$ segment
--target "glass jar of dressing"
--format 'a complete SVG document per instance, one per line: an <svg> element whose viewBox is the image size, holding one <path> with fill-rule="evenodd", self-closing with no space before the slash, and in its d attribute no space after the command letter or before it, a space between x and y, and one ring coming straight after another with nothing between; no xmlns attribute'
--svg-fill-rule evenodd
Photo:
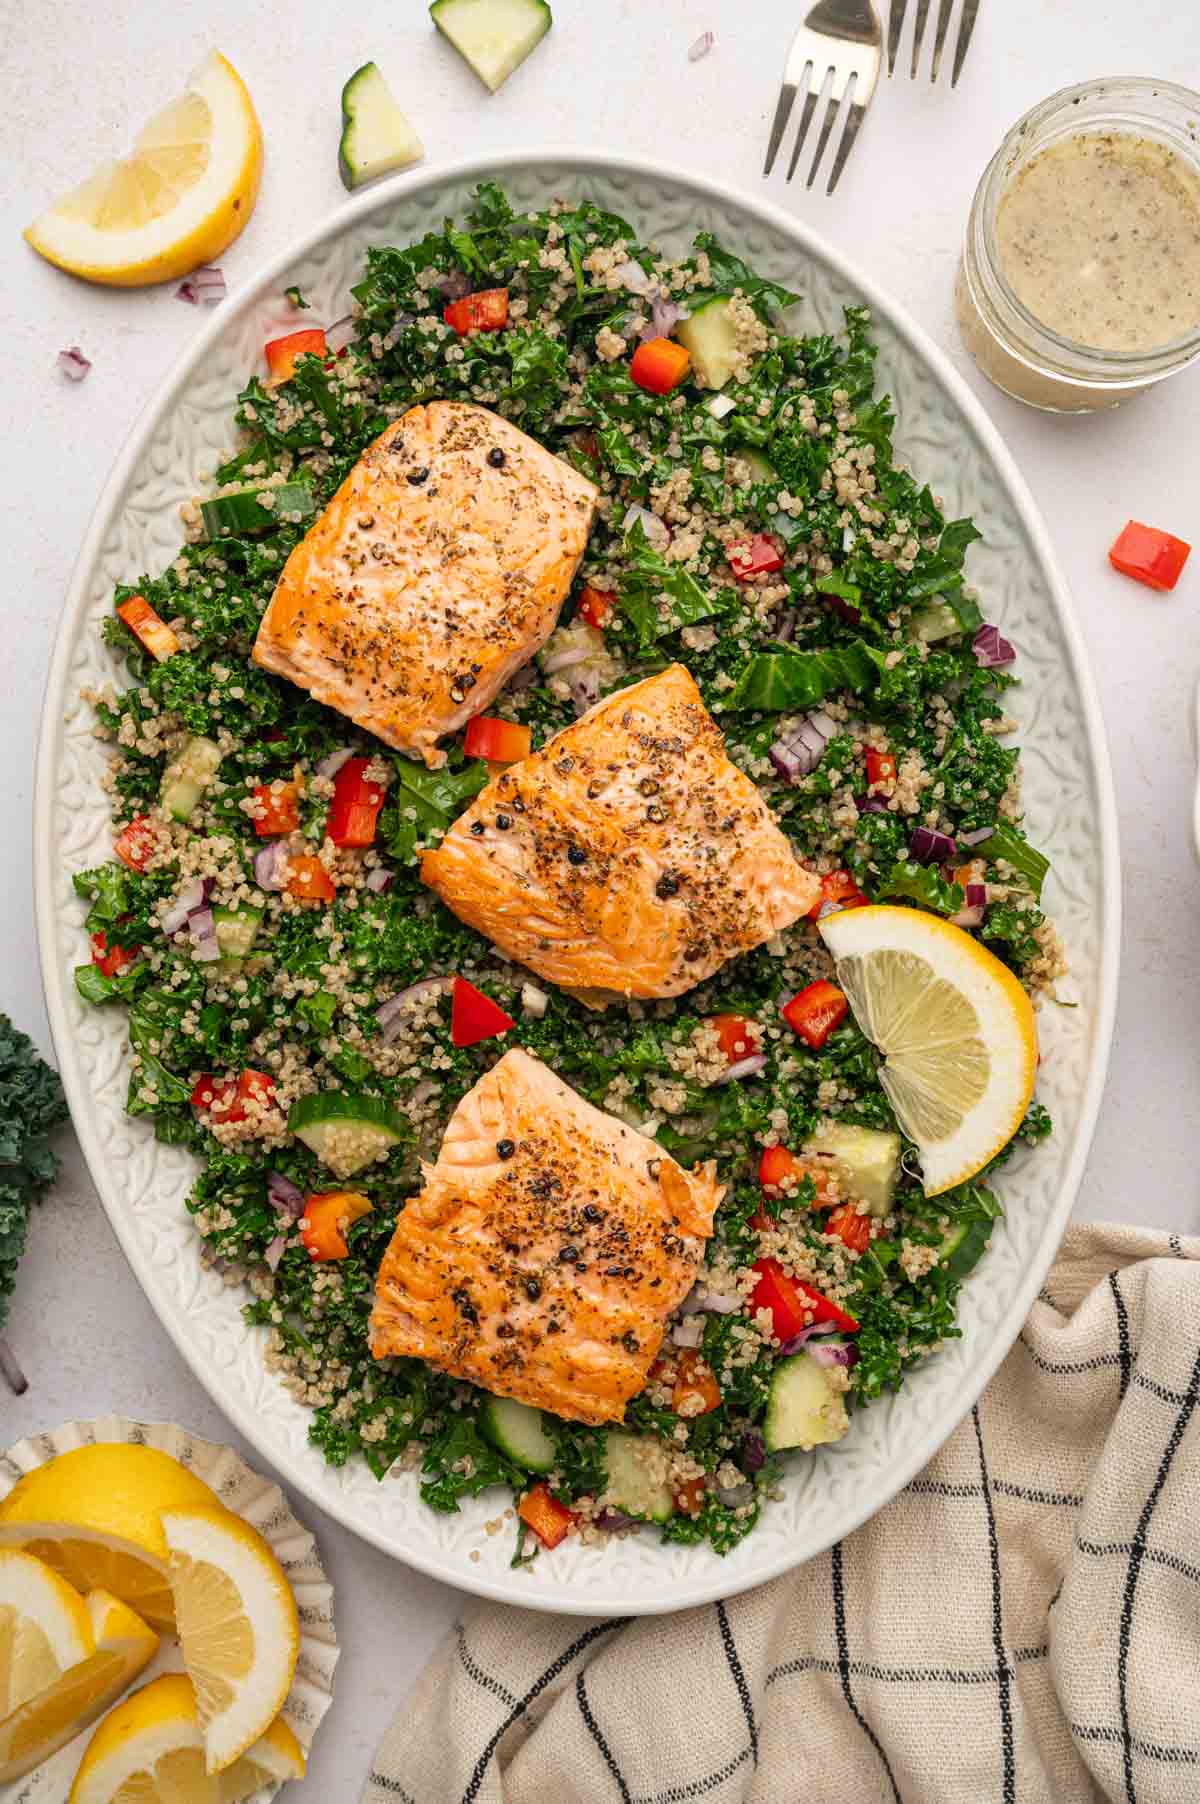
<svg viewBox="0 0 1200 1804"><path fill-rule="evenodd" d="M1063 89L1029 112L1010 132L983 176L973 203L956 288L956 310L964 341L981 370L1005 392L1040 409L1058 412L1089 412L1117 405L1200 357L1200 95L1174 84L1118 77Z"/></svg>

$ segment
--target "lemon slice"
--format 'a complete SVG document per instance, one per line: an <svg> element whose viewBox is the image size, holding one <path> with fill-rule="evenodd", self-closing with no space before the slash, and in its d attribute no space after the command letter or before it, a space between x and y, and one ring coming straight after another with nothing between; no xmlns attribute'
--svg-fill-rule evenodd
<svg viewBox="0 0 1200 1804"><path fill-rule="evenodd" d="M908 908L875 906L837 912L822 919L818 928L836 963L837 982L844 991L860 1029L886 1057L879 1077L904 1131L919 1147L926 1196L935 1196L973 1176L1001 1150L1019 1128L1032 1094L1037 1064L1037 1034L1032 1004L1015 976L972 936L937 916Z"/></svg>
<svg viewBox="0 0 1200 1804"><path fill-rule="evenodd" d="M136 286L170 280L218 257L241 232L254 208L262 170L262 133L253 104L241 78L225 58L214 51L194 73L184 94L157 113L141 131L131 155L103 167L26 228L25 239L46 259L72 274L107 285Z"/></svg>
<svg viewBox="0 0 1200 1804"><path fill-rule="evenodd" d="M290 1688L299 1649L299 1618L290 1585L269 1546L248 1523L220 1508L165 1510L161 1519L169 1551L169 1568L184 1663L195 1688L210 1774L222 1772L262 1736L280 1711Z"/></svg>
<svg viewBox="0 0 1200 1804"><path fill-rule="evenodd" d="M0 1785L23 1775L50 1757L106 1709L147 1665L159 1646L158 1636L127 1606L102 1591L93 1591L83 1602L94 1649L41 1691L0 1720ZM0 1563L32 1557L10 1551L0 1556ZM62 1581L43 1566L42 1571L69 1590Z"/></svg>
<svg viewBox="0 0 1200 1804"><path fill-rule="evenodd" d="M216 1506L215 1494L202 1481L165 1453L142 1445L98 1443L69 1451L26 1475L0 1503L0 1547L19 1546L41 1558L80 1592L102 1589L121 1599L156 1627L174 1627L174 1605L167 1574L167 1547L158 1512L171 1507Z"/></svg>
<svg viewBox="0 0 1200 1804"><path fill-rule="evenodd" d="M271 1724L265 1735L226 1772L209 1776L205 1766L204 1740L193 1686L185 1676L172 1674L159 1678L137 1692L111 1712L92 1737L79 1768L69 1798L69 1804L240 1804L268 1783L304 1776L305 1759L297 1740L282 1719Z"/></svg>
<svg viewBox="0 0 1200 1804"><path fill-rule="evenodd" d="M18 1550L0 1549L0 1721L94 1651L94 1638L84 1600L70 1585L35 1557Z"/></svg>

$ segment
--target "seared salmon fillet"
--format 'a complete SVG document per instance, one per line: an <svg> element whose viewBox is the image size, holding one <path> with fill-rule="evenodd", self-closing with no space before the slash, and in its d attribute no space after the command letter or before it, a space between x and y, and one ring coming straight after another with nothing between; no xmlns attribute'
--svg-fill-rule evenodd
<svg viewBox="0 0 1200 1804"><path fill-rule="evenodd" d="M436 743L482 711L514 672L531 658L550 635L586 544L598 493L590 482L500 416L472 404L438 401L410 409L369 446L315 523L290 554L261 623L252 655L257 663L301 687L401 752L419 755L432 767L446 762Z"/></svg>
<svg viewBox="0 0 1200 1804"><path fill-rule="evenodd" d="M681 994L808 912L818 897L818 881L798 862L753 783L727 758L722 737L686 668L676 665L601 701L582 718L488 784L436 848L423 854L421 876L453 911L511 957L596 1007L618 995L658 999Z"/></svg>
<svg viewBox="0 0 1200 1804"><path fill-rule="evenodd" d="M626 1402L643 1388L663 1338L666 1321L694 1283L722 1190L709 1165L688 1173L647 1137L589 1104L538 1059L512 1049L467 1093L450 1119L436 1164L423 1167L424 1190L403 1208L380 1269L371 1324L372 1353L418 1357L453 1375L570 1420L597 1424L622 1420Z"/></svg>

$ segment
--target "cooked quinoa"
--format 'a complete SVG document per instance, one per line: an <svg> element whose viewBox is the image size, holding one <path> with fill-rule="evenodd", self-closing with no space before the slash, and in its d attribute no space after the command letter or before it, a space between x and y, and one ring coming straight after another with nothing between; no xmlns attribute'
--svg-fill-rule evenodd
<svg viewBox="0 0 1200 1804"><path fill-rule="evenodd" d="M985 1174L927 1202L911 1143L886 1214L871 1216L834 1157L766 1191L758 1176L764 1150L802 1147L831 1121L895 1132L874 1049L849 1017L813 1051L780 1016L781 1003L833 969L812 921L803 921L677 1001L627 1004L597 1015L508 962L422 888L414 867L488 776L456 743L438 773L365 741L347 721L250 663L254 633L288 553L370 441L410 405L442 396L479 402L521 426L599 485L599 519L557 634L492 706L542 743L596 699L678 659L692 671L737 763L759 784L800 857L835 884L844 873L864 896L960 915L967 881L987 886L978 934L1036 996L1063 974L1063 949L1038 900L1046 864L1022 833L1018 758L1002 699L1010 674L980 666L971 645L983 615L962 571L974 528L944 518L934 495L893 459L891 405L874 393L875 353L865 312L847 310L844 338L796 335L786 320L795 298L702 233L689 257L667 260L616 216L569 201L516 219L499 189L485 184L465 221L406 249L372 249L355 295L357 338L335 359L307 358L276 388L252 378L237 400L237 447L182 512L184 547L164 573L117 589L116 603L143 595L176 636L177 651L156 663L114 615L103 634L126 662L127 687L88 696L114 758L106 778L117 833L131 828L136 855L75 877L101 945L76 978L88 1002L128 1006L131 1112L198 1156L189 1207L207 1260L245 1294L270 1369L313 1414L311 1437L334 1465L362 1456L378 1477L419 1470L424 1498L439 1511L494 1485L524 1495L531 1477L480 1431L481 1393L414 1360L372 1360L365 1335L376 1273L394 1223L460 1098L504 1049L523 1044L596 1104L644 1130L685 1165L712 1157L726 1186L701 1286L627 1415L646 1471L677 1499L662 1536L728 1550L777 1494L780 1461L764 1456L762 1418L782 1348L752 1266L765 1257L855 1319L854 1362L830 1379L830 1419L900 1385L907 1369L954 1335L961 1276L941 1256L949 1230L970 1227L977 1257L998 1207ZM724 412L693 380L660 397L630 380L630 352L657 308L698 310L725 301L734 337ZM603 1431L544 1417L555 1460L544 1481L588 1540L630 1528L610 1490ZM370 1145L352 1123L340 1127L331 1171L288 1125L298 1104L339 1090L375 1099L398 1129L352 1177L340 1177ZM336 780L323 761L350 749L386 795L370 847L337 847L325 832ZM413 990L430 978L464 977L511 1015L511 1031L466 1049L450 1043L450 981ZM303 1199L337 1189L361 1192L371 1211L337 1217L347 1256L315 1263L301 1234ZM509 328L460 338L443 320L446 291L507 287ZM256 921L247 949L208 958L177 903L190 890L206 907ZM312 903L268 882L254 859L274 837L286 865L315 858L334 898ZM186 819L170 818L161 795L201 737L220 759ZM803 776L777 751L817 709L825 748ZM260 512L237 530L210 538L213 499L237 509L252 494ZM911 855L916 828L950 835L958 854L933 865ZM771 537L779 567L748 575L734 566L753 535ZM576 612L585 586L612 600L602 629ZM291 796L296 819L275 836L262 832ZM1035 1103L1020 1133L1036 1141L1050 1125ZM846 1235L828 1227L835 1204L853 1217ZM384 1034L376 1011L403 992ZM717 1016L740 1021L724 1047ZM487 1534L515 1521L502 1505Z"/></svg>

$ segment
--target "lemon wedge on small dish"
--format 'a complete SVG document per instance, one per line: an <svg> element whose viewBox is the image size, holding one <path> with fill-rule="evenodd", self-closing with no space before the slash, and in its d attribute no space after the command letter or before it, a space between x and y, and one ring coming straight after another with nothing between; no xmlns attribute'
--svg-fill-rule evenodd
<svg viewBox="0 0 1200 1804"><path fill-rule="evenodd" d="M283 1720L273 1721L264 1736L226 1771L212 1776L206 1770L204 1739L193 1686L185 1676L172 1674L155 1679L115 1708L95 1732L84 1755L69 1796L69 1804L219 1804L240 1804L268 1783L304 1776L305 1758L297 1740Z"/></svg>
<svg viewBox="0 0 1200 1804"><path fill-rule="evenodd" d="M871 906L828 914L818 928L836 963L836 976L860 1028L886 1057L879 1076L902 1128L919 1149L926 1195L935 1196L972 1177L1002 1149L1019 1129L1033 1092L1038 1053L1034 1010L1018 980L994 955L963 930L930 913L901 907Z"/></svg>
<svg viewBox="0 0 1200 1804"><path fill-rule="evenodd" d="M249 219L257 197L262 165L262 133L251 98L238 73L224 57L213 51L193 74L184 93L158 112L141 131L129 156L101 167L79 187L56 202L24 232L33 248L55 265L81 278L108 285L138 286L170 280L214 260L237 237Z"/></svg>
<svg viewBox="0 0 1200 1804"><path fill-rule="evenodd" d="M37 1558L19 1549L0 1549L0 1721L94 1651L94 1638L85 1602L76 1590Z"/></svg>
<svg viewBox="0 0 1200 1804"><path fill-rule="evenodd" d="M18 1546L41 1558L80 1592L103 1589L124 1601L155 1627L174 1628L174 1604L167 1572L168 1549L158 1513L164 1509L217 1506L214 1492L171 1456L150 1447L123 1443L95 1443L66 1452L24 1476L0 1503L0 1547Z"/></svg>
<svg viewBox="0 0 1200 1804"><path fill-rule="evenodd" d="M126 1605L102 1591L92 1591L83 1602L91 1649L35 1694L0 1718L0 1785L16 1779L44 1762L105 1710L147 1665L159 1647L159 1637ZM28 1560L65 1591L72 1589L40 1562L14 1549L0 1553L0 1573L14 1561ZM0 1667L5 1662L0 1648Z"/></svg>
<svg viewBox="0 0 1200 1804"><path fill-rule="evenodd" d="M184 1663L195 1690L209 1773L223 1773L264 1734L281 1710L290 1689L299 1649L299 1618L291 1586L270 1547L250 1524L219 1507L164 1511L161 1520L169 1551L169 1572Z"/></svg>

